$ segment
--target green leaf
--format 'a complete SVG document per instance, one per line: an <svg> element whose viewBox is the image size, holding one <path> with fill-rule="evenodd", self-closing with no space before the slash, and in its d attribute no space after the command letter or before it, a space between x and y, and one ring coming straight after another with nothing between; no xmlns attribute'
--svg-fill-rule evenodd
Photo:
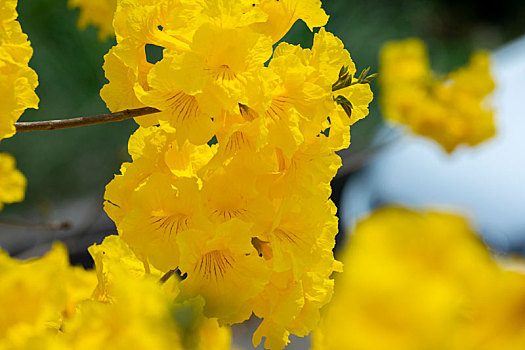
<svg viewBox="0 0 525 350"><path fill-rule="evenodd" d="M348 71L349 67L343 65L340 70L339 74L339 78L341 78L348 74Z"/></svg>
<svg viewBox="0 0 525 350"><path fill-rule="evenodd" d="M374 73L370 75L365 78L361 83L361 84L365 84L369 83L375 79L378 75L377 73Z"/></svg>

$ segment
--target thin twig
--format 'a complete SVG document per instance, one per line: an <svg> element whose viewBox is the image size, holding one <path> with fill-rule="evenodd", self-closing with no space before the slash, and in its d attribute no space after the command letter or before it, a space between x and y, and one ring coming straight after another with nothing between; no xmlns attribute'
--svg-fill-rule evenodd
<svg viewBox="0 0 525 350"><path fill-rule="evenodd" d="M132 118L156 113L160 112L159 110L151 107L141 107L143 108L129 109L122 111L113 113L91 116L59 120L55 120L31 122L19 122L15 123L16 132L24 132L33 131L50 130L63 129L79 127L126 120Z"/></svg>
<svg viewBox="0 0 525 350"><path fill-rule="evenodd" d="M41 223L31 223L13 220L5 219L0 219L0 227L4 226L5 227L11 227L21 229L47 230L57 231L62 230L66 230L71 228L71 223L66 221L61 222Z"/></svg>
<svg viewBox="0 0 525 350"><path fill-rule="evenodd" d="M176 270L170 270L164 274L160 279L159 281L162 285L163 284L166 282L175 274Z"/></svg>

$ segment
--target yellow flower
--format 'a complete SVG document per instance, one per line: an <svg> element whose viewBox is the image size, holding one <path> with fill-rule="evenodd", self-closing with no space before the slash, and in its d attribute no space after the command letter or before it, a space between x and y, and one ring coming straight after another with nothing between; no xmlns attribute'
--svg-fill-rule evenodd
<svg viewBox="0 0 525 350"><path fill-rule="evenodd" d="M259 0L258 5L268 15L268 19L262 23L256 23L252 25L256 30L271 37L274 43L278 42L290 29L295 22L300 19L304 21L312 32L315 27L321 27L325 25L329 18L321 7L321 0L283 0L279 1L271 0ZM256 6L258 2L253 2Z"/></svg>
<svg viewBox="0 0 525 350"><path fill-rule="evenodd" d="M317 327L320 317L320 308L328 303L332 296L334 281L321 274L314 272L310 272L303 278L301 282L295 281L286 273L282 273L277 276L272 276L272 283L268 285L263 293L257 298L255 306L255 314L264 318L252 337L254 347L258 346L263 336L266 337L264 347L270 349L281 349L290 343L289 335L306 336Z"/></svg>
<svg viewBox="0 0 525 350"><path fill-rule="evenodd" d="M186 277L181 283L181 293L189 296L202 295L206 302L204 310L205 314L210 317L217 317L223 322L228 324L241 322L249 318L252 312L252 299L261 292L268 281L270 271L251 243L251 236L250 225L235 218L204 231L189 230L182 233L179 238L181 261L179 268Z"/></svg>
<svg viewBox="0 0 525 350"><path fill-rule="evenodd" d="M118 236L109 236L104 239L103 243L99 245L95 244L89 247L88 250L94 260L98 281L97 286L93 294L93 299L101 301L110 301L115 298L114 291L114 279L120 275L125 274L137 279L145 278L151 275L153 279L160 279L162 273L145 262L141 261L137 257L122 239Z"/></svg>
<svg viewBox="0 0 525 350"><path fill-rule="evenodd" d="M382 83L387 84L402 84L408 87L413 86L415 88L427 79L431 78L430 73L430 65L427 51L425 45L421 40L413 38L387 44L381 51L380 55L381 59L381 63L384 68L381 72L380 78ZM396 69L392 69L394 64Z"/></svg>
<svg viewBox="0 0 525 350"><path fill-rule="evenodd" d="M27 182L23 175L15 166L15 159L11 155L4 153L0 153L0 211L5 203L21 202L24 198L25 190Z"/></svg>
<svg viewBox="0 0 525 350"><path fill-rule="evenodd" d="M18 15L16 11L17 0L5 0L0 5L0 95L2 98L0 101L0 115L2 115L2 123L0 123L0 140L4 138L13 136L15 132L14 124L27 108L38 108L39 99L35 93L35 89L38 84L38 79L36 73L27 66L33 52L27 37L22 31L20 24L16 19Z"/></svg>
<svg viewBox="0 0 525 350"><path fill-rule="evenodd" d="M8 349L24 342L31 337L38 337L56 333L66 319L71 318L78 303L85 299L89 298L96 284L96 279L95 275L80 268L69 266L67 251L63 245L56 244L51 251L43 258L26 261L17 261L11 258L4 252L0 252L0 283L2 287L0 291L0 307L3 311L0 315L0 347L6 346Z"/></svg>
<svg viewBox="0 0 525 350"><path fill-rule="evenodd" d="M171 297L162 290L157 278L149 275L145 276L142 270L142 278L134 274L140 273L138 267L139 261L135 258L134 263L131 256L124 252L112 250L117 246L106 242L101 246L107 246L102 251L108 254L113 254L113 258L104 258L96 262L97 270L107 271L107 276L111 276L110 302L103 303L99 301L87 300L80 305L74 318L63 326L63 333L59 336L73 349L87 349L100 348L108 346L118 349L132 348L137 349L166 349L171 348L182 349L180 337L174 320L170 314ZM129 258L121 263L114 261L120 254L122 258ZM99 279L99 283L104 280Z"/></svg>
<svg viewBox="0 0 525 350"><path fill-rule="evenodd" d="M137 63L137 59L145 60L144 45L153 44L179 52L187 51L195 30L203 23L199 19L203 6L201 1L182 0L178 1L164 0L122 0L118 2L113 23L118 43L117 47L121 46L132 53L133 49L141 48L140 56L127 63Z"/></svg>
<svg viewBox="0 0 525 350"><path fill-rule="evenodd" d="M304 293L301 283L293 280L289 274L285 272L272 276L272 281L258 297L254 307L256 315L263 318L262 322L254 333L252 340L254 347L258 346L264 335L266 338L264 347L270 349L283 349L289 342L289 337L290 333L286 326L296 317L304 306Z"/></svg>
<svg viewBox="0 0 525 350"><path fill-rule="evenodd" d="M349 126L368 115L368 106L372 99L372 93L368 84L355 84L340 90L332 91L333 84L337 81L342 66L347 67L348 76L354 76L356 72L355 65L343 44L337 37L321 28L320 32L315 35L312 50L305 49L282 42L276 49L269 66L277 78L273 84L272 101L265 114L269 130L269 140L270 144L281 149L286 157L290 157L299 144L312 142L318 138L321 131L330 128L330 144L335 151L349 146ZM352 105L352 115L348 116L336 102L338 96L344 96Z"/></svg>
<svg viewBox="0 0 525 350"><path fill-rule="evenodd" d="M230 327L222 325L221 327L215 318L208 318L204 316L204 306L205 302L202 297L198 297L175 303L173 314L182 335L184 349L189 349L204 350L211 349L228 350L232 349L232 340Z"/></svg>
<svg viewBox="0 0 525 350"><path fill-rule="evenodd" d="M179 247L177 243L178 237L185 231L203 226L204 217L198 184L195 178L182 178L177 181L171 181L168 175L156 173L150 176L134 193L132 199L133 207L118 224L120 235L135 251L139 255L163 271L176 269L179 264Z"/></svg>
<svg viewBox="0 0 525 350"><path fill-rule="evenodd" d="M208 22L218 27L225 28L233 28L246 27L254 23L260 23L268 21L268 14L258 5L259 1L249 0L208 0L203 3L203 9L201 17L202 23Z"/></svg>
<svg viewBox="0 0 525 350"><path fill-rule="evenodd" d="M20 24L17 20L18 15L16 11L17 0L4 0L0 6L0 58L3 60L7 60L13 63L17 63L21 66L27 65L33 53L32 49L26 35L22 31Z"/></svg>
<svg viewBox="0 0 525 350"><path fill-rule="evenodd" d="M162 271L178 269L184 275L178 299L203 298L205 315L218 318L220 324L240 323L254 314L264 319L253 338L256 344L266 337L266 346L277 350L286 346L290 334L305 336L317 325L320 310L331 298L333 287L332 272L341 269L332 254L337 227L336 208L329 199L331 181L341 163L336 151L349 146L349 126L366 115L372 95L367 84L353 85L341 91L333 91L343 66L348 77L355 75L355 66L341 41L323 29L315 36L312 50L282 43L273 51L273 46L299 18L311 28L324 25L328 19L318 0L251 1L213 0L207 1L123 0L118 5L114 23L118 44L106 57L105 74L111 82L100 92L111 109L145 105L156 107L161 113L136 120L142 126L131 138L128 147L133 162L124 164L119 175L107 186L105 209L116 223L120 236L146 265L151 264ZM148 56L148 44L163 50L155 62ZM344 97L352 107L352 116L338 105Z"/></svg>
<svg viewBox="0 0 525 350"><path fill-rule="evenodd" d="M379 209L369 217L358 224L342 260L345 265L345 272L336 278L336 292L332 302L324 314L320 328L313 335L313 349L384 349L484 349L501 348L503 339L508 345L504 348L513 349L523 345L523 326L525 318L511 311L523 303L525 276L516 274L512 276L498 267L483 244L474 234L464 219L453 215L435 212L418 212L395 207Z"/></svg>
<svg viewBox="0 0 525 350"><path fill-rule="evenodd" d="M124 163L120 170L122 175L116 175L114 180L109 183L106 188L105 200L105 209L109 216L118 224L130 206L131 194L136 187L137 187L154 172L171 172L165 161L170 158L167 153L170 148L170 144L173 139L173 129L166 125L159 127L154 126L146 128L140 127L130 138L128 144L128 150L134 163ZM186 169L180 169L181 166L188 167L192 171L192 162L185 152L178 157L182 157L181 165L177 162L177 171Z"/></svg>
<svg viewBox="0 0 525 350"><path fill-rule="evenodd" d="M184 54L173 77L176 84L186 93L192 95L202 94L200 104L203 109L209 113L216 114L223 109L230 111L237 111L239 103L250 105L257 104L262 98L260 88L260 72L264 67L264 63L269 60L272 54L272 44L268 37L252 32L247 29L224 29L205 24L197 30L194 36L190 52Z"/></svg>
<svg viewBox="0 0 525 350"><path fill-rule="evenodd" d="M329 115L330 122L326 125L329 129L330 144L336 151L348 147L350 143L350 135L348 131L349 126L366 117L369 112L368 107L374 97L369 84L354 84L345 88L334 91L332 95L334 99L341 96L351 103L351 114L350 116L344 111L342 106L338 105ZM312 51L311 65L317 69L327 83L332 84L338 80L341 67L346 67L348 75L352 77L355 83L356 67L344 45L337 37L322 28L314 37L314 41Z"/></svg>
<svg viewBox="0 0 525 350"><path fill-rule="evenodd" d="M216 157L220 157L221 162L225 159L247 155L252 156L254 151L259 152L267 144L268 130L266 123L255 111L247 106L240 104L238 113L222 113L215 118L216 123L220 126L216 133L219 146Z"/></svg>
<svg viewBox="0 0 525 350"><path fill-rule="evenodd" d="M0 94L3 98L0 102L0 113L3 117L0 126L0 139L7 138L13 136L16 132L14 124L27 108L38 108L38 104L39 100L34 91L38 84L36 74L31 68L12 63L6 60L4 61L0 55Z"/></svg>
<svg viewBox="0 0 525 350"><path fill-rule="evenodd" d="M309 271L311 267L317 265L316 259L325 260L324 252L330 252L333 248L337 218L333 216L335 208L330 200L320 201L315 197L305 198L291 201L287 200L282 202L270 232L260 238L264 241L269 241L272 247L273 262L273 269L277 272L291 270L294 274L295 279L300 279L305 271ZM327 277L332 273L331 269Z"/></svg>
<svg viewBox="0 0 525 350"><path fill-rule="evenodd" d="M114 112L126 109L130 109L142 107L143 105L137 98L134 89L134 85L138 75L131 67L127 66L119 56L117 47L113 47L105 56L104 69L106 78L109 80L109 84L104 85L100 92L101 97L105 102L109 110ZM143 119L148 117L144 117L137 120Z"/></svg>
<svg viewBox="0 0 525 350"><path fill-rule="evenodd" d="M289 342L288 337L290 333L300 336L305 336L316 327L319 317L319 310L330 301L333 289L333 282L330 278L333 271L338 269L338 263L334 260L332 252L335 234L337 233L337 220L334 216L336 207L330 202L323 206L317 198L313 197L308 200L294 201L284 201L269 230L262 229L263 234L256 238L258 250L272 268L273 274L270 282L255 300L254 313L263 320L253 337L254 346L258 345L262 337L266 337L265 347L281 349Z"/></svg>
<svg viewBox="0 0 525 350"><path fill-rule="evenodd" d="M80 8L80 13L78 21L78 26L81 30L85 28L90 24L91 24L99 28L98 36L100 41L104 41L113 36L114 36L114 31L112 23L117 4L117 0L68 0L68 6L71 8Z"/></svg>
<svg viewBox="0 0 525 350"><path fill-rule="evenodd" d="M144 261L148 261L163 271L174 269L179 265L176 239L181 232L198 226L205 219L200 191L203 182L196 174L214 156L213 148L205 144L198 146L186 142L182 147L178 146L174 129L165 125L160 127L139 128L130 139L128 148L134 162L123 164L121 172L107 187L105 197L105 210L115 222L122 237Z"/></svg>
<svg viewBox="0 0 525 350"><path fill-rule="evenodd" d="M246 168L235 162L228 166L220 168L214 171L209 171L203 178L202 199L206 214L211 222L218 224L232 219L237 218L246 222L253 222L256 217L268 214L273 208L271 203L259 194L256 183L256 177L246 176ZM233 184L232 179L237 179ZM228 191L223 190L228 187Z"/></svg>
<svg viewBox="0 0 525 350"><path fill-rule="evenodd" d="M162 285L159 281L161 272L140 261L127 245L117 236L108 236L101 245L93 245L89 250L95 262L96 272L69 266L67 252L63 245L58 244L43 258L20 262L10 258L5 252L0 252L0 306L4 312L0 313L0 349L54 349L87 349L111 347L117 349L208 349L211 343L215 349L229 349L231 341L230 329L226 327L219 327L216 319L209 319L203 316L204 301L200 297L175 303L175 298L179 293L179 281L175 276Z"/></svg>
<svg viewBox="0 0 525 350"><path fill-rule="evenodd" d="M305 138L316 137L322 129L323 122L335 106L332 99L332 83L322 78L322 73L311 65L311 51L282 42L276 49L273 57L269 64L269 68L273 75L269 78L272 92L271 102L264 112L264 117L268 126L268 142L271 147L279 148L289 158L305 140Z"/></svg>
<svg viewBox="0 0 525 350"><path fill-rule="evenodd" d="M162 113L155 114L154 117L166 122L173 126L177 131L177 137L181 145L186 139L197 145L204 144L212 138L217 128L214 124L209 113L205 113L200 106L199 100L194 96L186 93L180 88L175 79L177 72L176 58L166 58L153 67L148 76L149 86L150 90L146 91L137 86L135 90L141 102L145 105L160 109Z"/></svg>
<svg viewBox="0 0 525 350"><path fill-rule="evenodd" d="M117 349L133 348L138 349L205 349L210 339L217 340L215 345L217 349L229 349L231 340L230 331L227 327L219 327L217 321L203 317L203 301L199 299L189 300L179 303L174 302L178 294L179 282L177 277L173 277L164 284L159 284L162 273L139 259L119 236L108 236L101 245L94 245L88 248L94 260L98 278L98 285L94 295L94 300L85 300L78 308L74 318L65 323L57 339L72 349L90 349L110 346Z"/></svg>
<svg viewBox="0 0 525 350"><path fill-rule="evenodd" d="M373 96L369 84L356 84L338 91L335 93L339 96L340 94L353 104L350 118L340 105L334 113L330 115L331 122L335 122L336 117L337 118L342 121L344 126L349 126L366 117L369 113L368 106L372 102Z"/></svg>
<svg viewBox="0 0 525 350"><path fill-rule="evenodd" d="M473 54L468 65L441 78L435 76L429 67L428 56L424 44L415 38L387 44L381 52L381 69L380 74L382 93L382 106L386 118L395 122L407 125L415 133L435 140L449 153L462 144L474 146L492 137L495 133L493 113L486 100L487 96L494 88L494 82L491 76L489 55L485 52L477 52Z"/></svg>
<svg viewBox="0 0 525 350"><path fill-rule="evenodd" d="M164 155L164 160L171 173L177 177L193 177L200 180L199 175L208 164L217 151L217 146L199 145L197 146L188 142L184 142L183 146L179 146L173 141L169 146L168 150ZM202 183L199 180L199 185Z"/></svg>
<svg viewBox="0 0 525 350"><path fill-rule="evenodd" d="M503 271L493 282L492 288L481 292L482 297L478 301L475 308L469 316L471 320L454 340L456 349L479 349L490 350L503 349L517 350L523 348L525 341L525 334L523 330L525 327L525 318L520 309L524 304L525 300L525 274L512 271Z"/></svg>
<svg viewBox="0 0 525 350"><path fill-rule="evenodd" d="M331 190L329 184L342 164L341 159L328 145L327 138L323 135L307 143L303 143L297 151L293 154L291 158L286 157L282 151L277 150L276 157L278 165L278 170L271 175L271 190L273 195L279 197L285 197L293 194L302 193L326 198L330 196ZM348 134L348 127L346 131Z"/></svg>
<svg viewBox="0 0 525 350"><path fill-rule="evenodd" d="M113 22L117 43L105 57L104 70L109 83L104 86L101 91L101 96L110 110L114 112L128 108L134 108L144 106L138 100L134 90L137 84L137 89L148 90L148 73L154 65L148 61L146 50L147 45L168 48L176 52L189 51L189 44L196 28L192 27L196 24L193 12L199 13L202 7L190 1L175 2L166 0L159 1L155 0L121 0L117 5ZM141 117L136 119L141 125L148 126L156 124L158 120L153 116L151 117Z"/></svg>

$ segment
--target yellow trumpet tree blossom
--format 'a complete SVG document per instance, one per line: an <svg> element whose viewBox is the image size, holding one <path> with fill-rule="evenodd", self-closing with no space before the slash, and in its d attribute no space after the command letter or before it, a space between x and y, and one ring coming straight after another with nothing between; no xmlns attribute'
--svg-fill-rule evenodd
<svg viewBox="0 0 525 350"><path fill-rule="evenodd" d="M525 317L518 311L525 299L525 274L503 270L491 256L488 250L474 233L465 219L451 214L429 211L417 211L396 207L387 207L376 211L357 225L342 258L345 272L336 276L336 290L332 302L323 312L323 320L313 336L313 349L415 349L518 349L524 345Z"/></svg>
<svg viewBox="0 0 525 350"><path fill-rule="evenodd" d="M143 262L165 272L178 269L185 279L180 284L181 298L203 297L205 316L218 318L221 324L240 323L254 314L264 320L252 338L255 346L266 336L266 348L280 349L286 346L290 334L304 336L314 329L319 319L319 309L330 301L333 288L332 272L341 268L332 253L337 227L336 208L330 200L330 183L342 162L335 152L350 144L350 125L367 115L372 93L365 77L356 78L356 67L341 41L322 27L314 36L312 49L283 43L273 46L299 18L311 28L325 26L327 19L319 1L161 1L153 5L147 1L124 0L118 3L114 21L118 44L107 54L104 67L109 83L102 88L101 95L110 109L152 106L161 112L135 119L141 125L131 138L128 147L133 162L122 164L121 173L107 186L105 210L116 223L120 235ZM154 59L150 51L153 46L163 53Z"/></svg>
<svg viewBox="0 0 525 350"><path fill-rule="evenodd" d="M488 97L495 87L490 70L490 58L487 52L480 51L473 54L467 65L442 77L431 71L427 50L423 42L417 39L408 39L403 41L387 43L381 51L380 64L381 105L386 119L407 126L415 133L433 139L441 145L449 154L460 145L474 146L494 136L495 132L494 118Z"/></svg>

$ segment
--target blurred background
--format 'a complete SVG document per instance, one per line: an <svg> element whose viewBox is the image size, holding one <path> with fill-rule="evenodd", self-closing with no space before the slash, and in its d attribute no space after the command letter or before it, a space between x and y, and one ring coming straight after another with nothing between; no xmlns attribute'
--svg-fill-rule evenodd
<svg viewBox="0 0 525 350"><path fill-rule="evenodd" d="M379 50L386 41L418 36L428 44L433 71L445 73L465 64L474 49L486 49L494 52L496 80L500 85L493 98L497 109L498 137L475 149L459 149L450 158L431 141L400 134L383 123L379 106L380 93L375 82L371 85L375 95L369 116L352 127L352 146L343 152L344 167L333 182L333 198L340 210L342 232L375 206L391 202L413 205L443 206L459 208L478 226L486 241L499 252L525 252L525 206L523 149L519 127L525 109L519 97L519 82L525 82L525 71L519 62L525 62L525 39L520 39L525 33L525 3L521 1L492 2L440 0L325 0L322 5L331 17L327 28L342 39L360 71L367 66L377 73ZM0 151L12 153L17 158L18 167L29 180L25 202L6 206L0 215L0 245L12 254L23 257L39 254L54 239L63 239L71 251L73 263L91 264L84 249L115 229L102 210L104 187L118 171L122 162L127 161L127 140L136 127L133 121L65 130L23 133L2 141ZM40 110L26 110L20 121L58 119L108 112L98 92L104 83L103 56L114 43L113 39L101 43L97 38L97 28L91 27L79 32L76 25L78 10L67 9L66 0L20 0L19 19L32 44L34 55L30 64L39 76ZM311 47L312 35L303 22L298 22L283 40ZM45 225L70 222L70 229L50 229ZM509 126L507 116L518 123ZM516 103L504 103L510 99Z"/></svg>

